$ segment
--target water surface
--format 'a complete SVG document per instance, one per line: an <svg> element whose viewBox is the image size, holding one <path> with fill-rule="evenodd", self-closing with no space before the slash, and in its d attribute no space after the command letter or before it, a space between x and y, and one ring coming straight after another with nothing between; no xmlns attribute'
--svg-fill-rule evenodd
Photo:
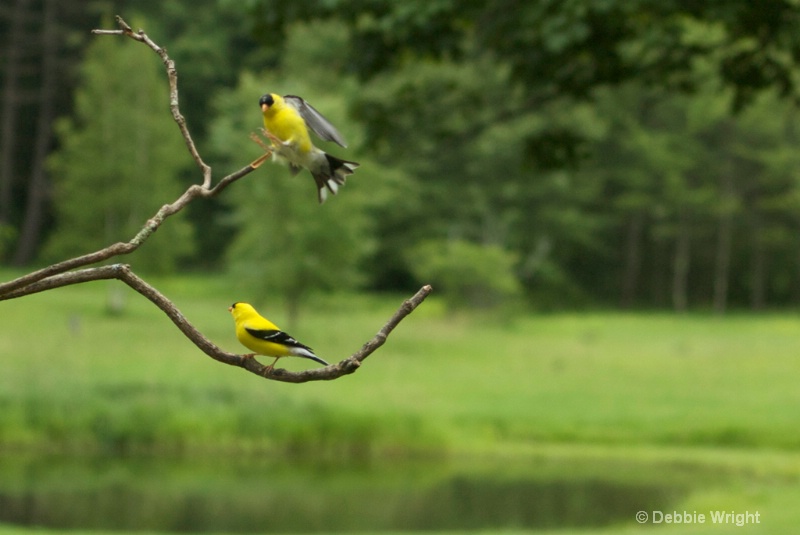
<svg viewBox="0 0 800 535"><path fill-rule="evenodd" d="M659 477L647 477L637 468L635 477L621 476L615 467L578 467L567 461L549 462L533 459L510 461L402 461L363 465L351 462L340 465L242 458L237 460L214 458L183 460L112 458L66 459L52 458L22 459L4 457L0 462L0 523L53 528L175 532L221 532L244 533L401 530L410 531L528 528L595 527L630 521L637 510L667 509L687 492L683 483L658 483Z"/></svg>

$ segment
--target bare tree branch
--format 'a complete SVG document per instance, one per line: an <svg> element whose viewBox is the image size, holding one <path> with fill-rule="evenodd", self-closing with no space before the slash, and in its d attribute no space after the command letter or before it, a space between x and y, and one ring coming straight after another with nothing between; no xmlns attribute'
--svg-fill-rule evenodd
<svg viewBox="0 0 800 535"><path fill-rule="evenodd" d="M119 15L115 19L121 30L93 30L92 33L96 35L124 35L145 44L158 54L164 63L167 72L169 83L170 110L175 121L179 127L191 155L203 174L203 187L207 189L211 186L211 169L202 159L187 128L185 119L179 109L179 103L177 81L177 73L174 62L168 56L166 50L156 44L141 29L135 32Z"/></svg>
<svg viewBox="0 0 800 535"><path fill-rule="evenodd" d="M179 108L177 74L174 63L168 56L165 50L152 41L141 29L136 32L120 17L116 16L120 30L92 30L95 35L123 35L145 44L160 56L166 68L170 86L170 110L182 134L188 149L203 174L202 185L191 185L177 200L160 208L130 241L113 244L103 249L51 265L0 285L0 301L18 298L56 288L98 280L115 279L120 280L148 299L166 314L186 337L211 358L226 364L242 367L250 372L269 379L294 383L322 380L330 380L355 372L363 360L384 344L391 331L423 301L432 290L431 286L425 286L403 304L375 336L349 357L327 367L298 372L267 367L254 358L225 352L209 340L188 321L169 299L134 273L128 265L118 264L92 268L76 269L135 251L172 215L178 212L196 198L208 198L216 196L231 184L250 173L263 163L271 154L267 152L249 165L223 178L212 188L211 168L205 164L196 148Z"/></svg>
<svg viewBox="0 0 800 535"><path fill-rule="evenodd" d="M57 275L29 285L22 289L0 295L0 301L12 299L61 287L97 280L118 279L148 299L166 314L186 337L211 358L223 363L244 368L252 373L269 379L293 383L335 379L355 372L366 358L383 345L394 328L424 300L433 289L428 285L423 287L411 298L403 302L401 306L372 339L365 343L358 351L337 363L324 367L297 372L293 372L283 369L272 369L262 364L254 358L226 352L209 340L191 324L169 299L134 273L127 264L114 264L112 265L85 269Z"/></svg>

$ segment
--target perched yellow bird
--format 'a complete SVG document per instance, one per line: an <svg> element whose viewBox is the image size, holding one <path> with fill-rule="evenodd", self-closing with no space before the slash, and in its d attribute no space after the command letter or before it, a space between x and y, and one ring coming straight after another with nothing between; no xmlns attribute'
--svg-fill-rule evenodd
<svg viewBox="0 0 800 535"><path fill-rule="evenodd" d="M266 368L271 369L280 358L288 356L294 356L307 358L327 366L327 362L314 354L311 348L301 343L286 333L282 331L274 324L262 316L248 303L236 302L228 308L235 321L237 338L244 346L255 352L246 356L252 357L256 354L275 357L275 361Z"/></svg>
<svg viewBox="0 0 800 535"><path fill-rule="evenodd" d="M310 171L317 185L319 203L325 202L329 191L336 195L339 186L344 185L346 177L352 174L359 165L355 162L343 160L330 155L313 145L309 133L309 128L325 141L332 141L343 147L347 146L343 137L333 125L315 109L299 96L287 95L282 97L276 94L269 93L262 96L259 101L263 116L264 126L273 144L275 156L288 162L290 170L294 176L303 168Z"/></svg>

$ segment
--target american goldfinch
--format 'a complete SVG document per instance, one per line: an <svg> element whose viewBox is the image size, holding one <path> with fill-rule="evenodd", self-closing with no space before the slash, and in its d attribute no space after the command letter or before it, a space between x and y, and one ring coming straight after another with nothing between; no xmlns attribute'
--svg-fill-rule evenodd
<svg viewBox="0 0 800 535"><path fill-rule="evenodd" d="M236 302L228 308L234 318L237 338L244 346L255 352L247 356L263 355L275 357L275 361L266 368L271 369L280 358L288 356L296 356L310 359L327 366L328 363L314 354L311 348L301 343L286 333L282 331L274 324L262 316L248 303Z"/></svg>
<svg viewBox="0 0 800 535"><path fill-rule="evenodd" d="M263 116L264 127L273 144L274 153L278 159L286 160L293 175L297 174L301 168L309 169L317 185L319 203L326 201L328 191L336 195L339 186L344 185L346 177L353 174L359 163L339 159L328 154L313 145L309 135L309 128L325 141L332 141L345 148L347 143L337 129L315 109L301 98L293 95L280 96L271 92L262 96L259 101Z"/></svg>

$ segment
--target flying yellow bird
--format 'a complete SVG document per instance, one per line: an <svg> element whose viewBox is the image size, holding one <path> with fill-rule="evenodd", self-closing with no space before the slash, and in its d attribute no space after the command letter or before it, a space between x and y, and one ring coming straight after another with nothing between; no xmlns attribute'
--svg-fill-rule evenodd
<svg viewBox="0 0 800 535"><path fill-rule="evenodd" d="M325 141L332 141L343 147L347 146L343 137L329 121L303 99L292 95L280 96L271 92L262 96L259 101L263 116L264 126L272 142L275 156L288 162L290 170L294 176L303 168L310 171L317 185L319 203L326 201L328 191L336 195L339 186L344 185L346 177L352 174L359 165L355 162L343 160L330 155L313 145L309 133L309 128Z"/></svg>
<svg viewBox="0 0 800 535"><path fill-rule="evenodd" d="M239 341L246 347L255 352L246 356L253 358L256 354L275 357L275 361L266 368L271 369L280 358L288 356L294 356L307 358L327 366L327 362L314 354L311 348L301 343L286 333L282 331L274 324L262 316L248 303L236 302L228 308L234 319L236 327L236 335Z"/></svg>

